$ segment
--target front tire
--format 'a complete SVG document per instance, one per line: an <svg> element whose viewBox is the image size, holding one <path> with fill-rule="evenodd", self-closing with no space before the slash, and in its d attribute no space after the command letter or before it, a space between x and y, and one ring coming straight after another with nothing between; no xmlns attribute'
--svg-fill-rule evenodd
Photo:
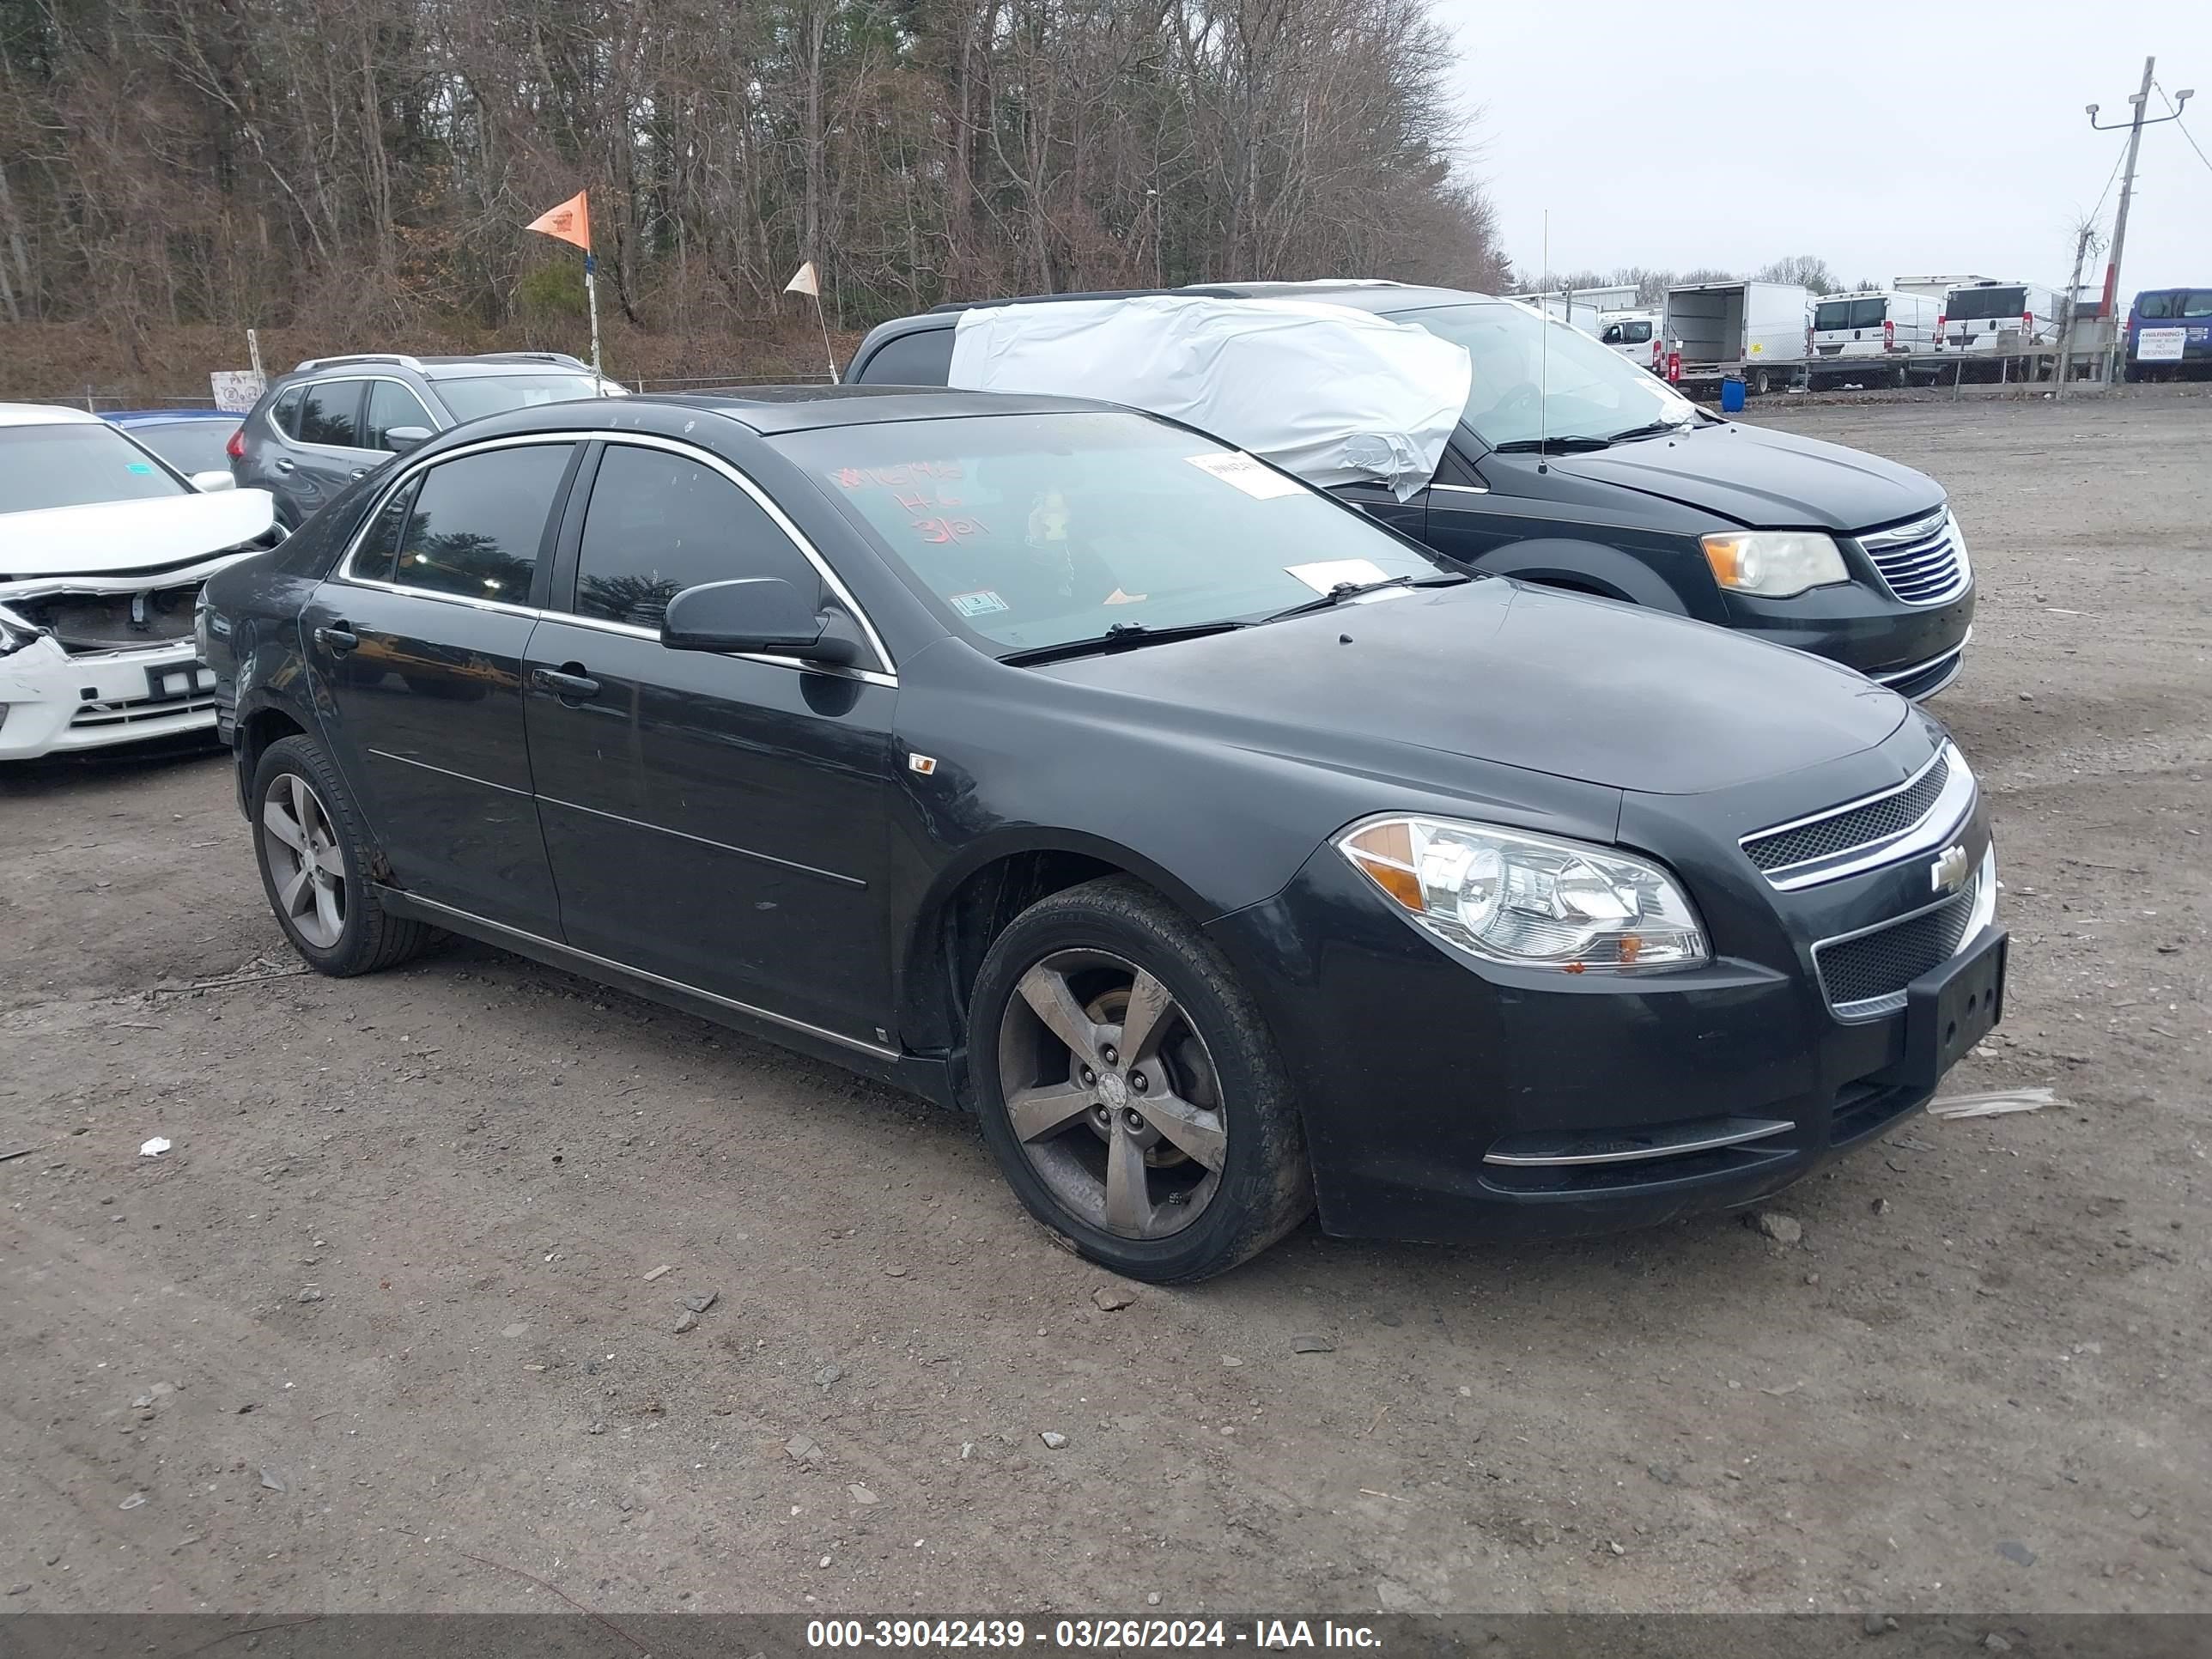
<svg viewBox="0 0 2212 1659"><path fill-rule="evenodd" d="M391 967L416 954L434 934L427 925L385 912L369 883L374 854L356 802L330 759L310 738L293 735L270 744L257 766L251 793L257 862L272 911L295 951L319 972L343 978Z"/></svg>
<svg viewBox="0 0 2212 1659"><path fill-rule="evenodd" d="M1298 1223L1312 1208L1311 1177L1297 1104L1285 1068L1261 1013L1210 940L1152 890L1127 878L1104 878L1048 896L1021 914L993 944L979 972L969 1010L969 1055L983 1133L1009 1182L1033 1216L1089 1258L1130 1278L1160 1283L1189 1282L1224 1272L1257 1254Z"/></svg>

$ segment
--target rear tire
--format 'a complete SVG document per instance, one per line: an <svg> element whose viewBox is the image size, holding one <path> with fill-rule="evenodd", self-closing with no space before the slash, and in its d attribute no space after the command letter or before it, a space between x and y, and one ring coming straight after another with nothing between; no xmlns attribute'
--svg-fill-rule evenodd
<svg viewBox="0 0 2212 1659"><path fill-rule="evenodd" d="M333 763L313 739L298 734L271 743L257 766L250 795L257 862L272 911L293 948L312 968L328 975L347 977L392 967L419 952L437 933L424 923L393 916L382 908L369 882L377 859L356 802Z"/></svg>
<svg viewBox="0 0 2212 1659"><path fill-rule="evenodd" d="M1191 1282L1226 1271L1255 1255L1297 1224L1313 1207L1312 1186L1303 1129L1289 1075L1261 1013L1211 941L1156 893L1130 878L1099 878L1047 897L1024 912L993 942L979 972L969 1008L969 1056L982 1132L1011 1186L1033 1216L1084 1255L1128 1278L1158 1283Z"/></svg>

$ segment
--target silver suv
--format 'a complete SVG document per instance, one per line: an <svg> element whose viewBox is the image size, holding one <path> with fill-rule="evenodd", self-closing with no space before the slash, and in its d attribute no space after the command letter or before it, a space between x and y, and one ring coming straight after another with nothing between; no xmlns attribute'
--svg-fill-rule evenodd
<svg viewBox="0 0 2212 1659"><path fill-rule="evenodd" d="M418 356L393 353L358 354L307 360L270 386L231 441L232 471L240 486L267 489L275 498L277 521L289 532L327 501L390 458L445 429L484 416L539 404L625 393L612 380L595 380L588 365L568 355L546 352L512 352L468 356Z"/></svg>

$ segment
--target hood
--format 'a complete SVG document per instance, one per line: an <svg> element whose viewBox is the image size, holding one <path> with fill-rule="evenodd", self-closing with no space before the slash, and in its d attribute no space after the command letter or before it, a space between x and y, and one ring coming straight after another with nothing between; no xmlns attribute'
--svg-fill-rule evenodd
<svg viewBox="0 0 2212 1659"><path fill-rule="evenodd" d="M113 574L175 566L237 547L266 533L273 524L273 498L264 489L239 490L99 503L0 514L0 580L88 574Z"/></svg>
<svg viewBox="0 0 2212 1659"><path fill-rule="evenodd" d="M1159 702L1164 723L1213 732L1224 743L1326 763L1395 745L1436 750L1639 793L1681 795L1721 790L1833 761L1877 746L1905 720L1911 705L1887 690L1827 661L1640 608L1492 578L1228 633L1051 664L1027 671Z"/></svg>
<svg viewBox="0 0 2212 1659"><path fill-rule="evenodd" d="M1684 437L1632 441L1605 450L1551 458L1551 467L1572 477L1609 483L1709 511L1751 528L1820 528L1847 533L1924 515L1944 504L1944 490L1926 475L1870 453L1773 430L1734 422L1696 428ZM1534 463L1534 456L1502 458Z"/></svg>

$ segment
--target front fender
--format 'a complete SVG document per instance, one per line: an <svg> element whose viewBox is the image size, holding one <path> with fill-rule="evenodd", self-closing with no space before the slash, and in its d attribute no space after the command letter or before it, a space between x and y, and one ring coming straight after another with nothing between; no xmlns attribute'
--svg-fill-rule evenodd
<svg viewBox="0 0 2212 1659"><path fill-rule="evenodd" d="M1509 544L1484 556L1479 562L1483 572L1525 580L1571 587L1677 615L1692 614L1683 599L1645 562L1609 545L1580 539L1547 537Z"/></svg>

